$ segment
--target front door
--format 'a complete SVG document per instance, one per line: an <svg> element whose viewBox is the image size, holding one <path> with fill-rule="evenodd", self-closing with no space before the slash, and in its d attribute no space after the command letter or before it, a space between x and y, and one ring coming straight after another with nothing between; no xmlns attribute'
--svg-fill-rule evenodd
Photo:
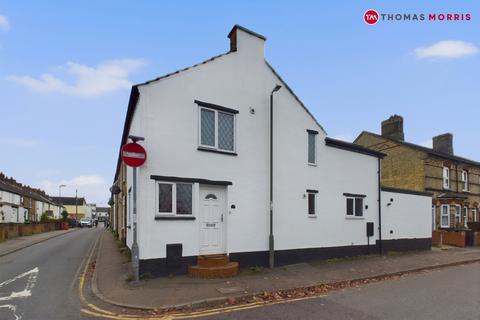
<svg viewBox="0 0 480 320"><path fill-rule="evenodd" d="M223 222L225 218L226 209L226 205L225 201L226 197L226 187L206 186L200 186L200 216L201 221L200 226L200 254L218 254L225 253L224 248Z"/></svg>

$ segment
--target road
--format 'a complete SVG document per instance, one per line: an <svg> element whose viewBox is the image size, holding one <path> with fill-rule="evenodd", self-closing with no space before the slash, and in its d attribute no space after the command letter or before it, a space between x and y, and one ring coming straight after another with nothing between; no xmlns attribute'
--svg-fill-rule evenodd
<svg viewBox="0 0 480 320"><path fill-rule="evenodd" d="M197 319L213 320L228 319L236 320L279 319L422 319L480 319L480 263L471 264L415 274L349 289L329 292L326 296L304 300L271 305L228 313L222 312L213 316L204 316ZM0 320L31 319L47 320L64 319L102 319L103 316L90 317L79 310L86 306L80 302L78 291L79 276L83 269L89 251L103 228L94 228L75 231L46 241L0 258ZM114 310L104 305L107 310Z"/></svg>
<svg viewBox="0 0 480 320"><path fill-rule="evenodd" d="M0 257L0 319L4 320L15 319L37 319L42 320L65 319L85 319L86 317L80 313L80 303L78 297L78 290L75 290L81 265L88 251L102 229L87 228L65 234L5 256ZM17 293L12 297L12 291Z"/></svg>
<svg viewBox="0 0 480 320"><path fill-rule="evenodd" d="M419 319L450 320L469 319L480 320L480 262L463 266L448 268L415 275L408 275L396 280L389 280L355 288L331 293L324 297L288 303L271 305L266 307L241 311L202 318L212 320L222 319L237 320L278 319L333 319L337 320L356 319Z"/></svg>

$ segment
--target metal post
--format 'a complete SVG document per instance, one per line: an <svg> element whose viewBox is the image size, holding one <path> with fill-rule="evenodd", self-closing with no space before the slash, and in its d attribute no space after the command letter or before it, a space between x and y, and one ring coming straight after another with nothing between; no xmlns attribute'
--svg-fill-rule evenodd
<svg viewBox="0 0 480 320"><path fill-rule="evenodd" d="M76 188L75 204L75 219L78 223L78 191Z"/></svg>
<svg viewBox="0 0 480 320"><path fill-rule="evenodd" d="M133 166L133 187L132 185L133 193L132 205L133 217L133 231L132 256L132 267L134 275L134 281L137 282L139 281L139 249L137 241L137 208L136 204L137 196L137 168Z"/></svg>
<svg viewBox="0 0 480 320"><path fill-rule="evenodd" d="M273 224L273 124L274 126L273 119L273 94L281 88L281 85L276 85L272 91L270 95L270 216L269 245L269 267L274 269L274 245Z"/></svg>

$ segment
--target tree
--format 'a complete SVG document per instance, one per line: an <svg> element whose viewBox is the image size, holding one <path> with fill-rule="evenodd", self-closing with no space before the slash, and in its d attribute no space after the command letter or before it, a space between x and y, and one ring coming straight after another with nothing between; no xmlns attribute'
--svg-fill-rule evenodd
<svg viewBox="0 0 480 320"><path fill-rule="evenodd" d="M62 216L63 221L67 221L68 216L68 212L65 210L63 210L61 214Z"/></svg>
<svg viewBox="0 0 480 320"><path fill-rule="evenodd" d="M41 215L40 222L45 223L43 222L48 222L49 218L46 212L45 212Z"/></svg>

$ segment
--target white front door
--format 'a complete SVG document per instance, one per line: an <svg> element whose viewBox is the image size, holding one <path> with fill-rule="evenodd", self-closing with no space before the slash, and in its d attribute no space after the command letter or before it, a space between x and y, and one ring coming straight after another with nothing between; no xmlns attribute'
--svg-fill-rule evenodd
<svg viewBox="0 0 480 320"><path fill-rule="evenodd" d="M223 222L225 218L226 208L226 187L206 186L200 185L200 217L201 221L200 226L200 254L218 254L225 253L224 245Z"/></svg>

